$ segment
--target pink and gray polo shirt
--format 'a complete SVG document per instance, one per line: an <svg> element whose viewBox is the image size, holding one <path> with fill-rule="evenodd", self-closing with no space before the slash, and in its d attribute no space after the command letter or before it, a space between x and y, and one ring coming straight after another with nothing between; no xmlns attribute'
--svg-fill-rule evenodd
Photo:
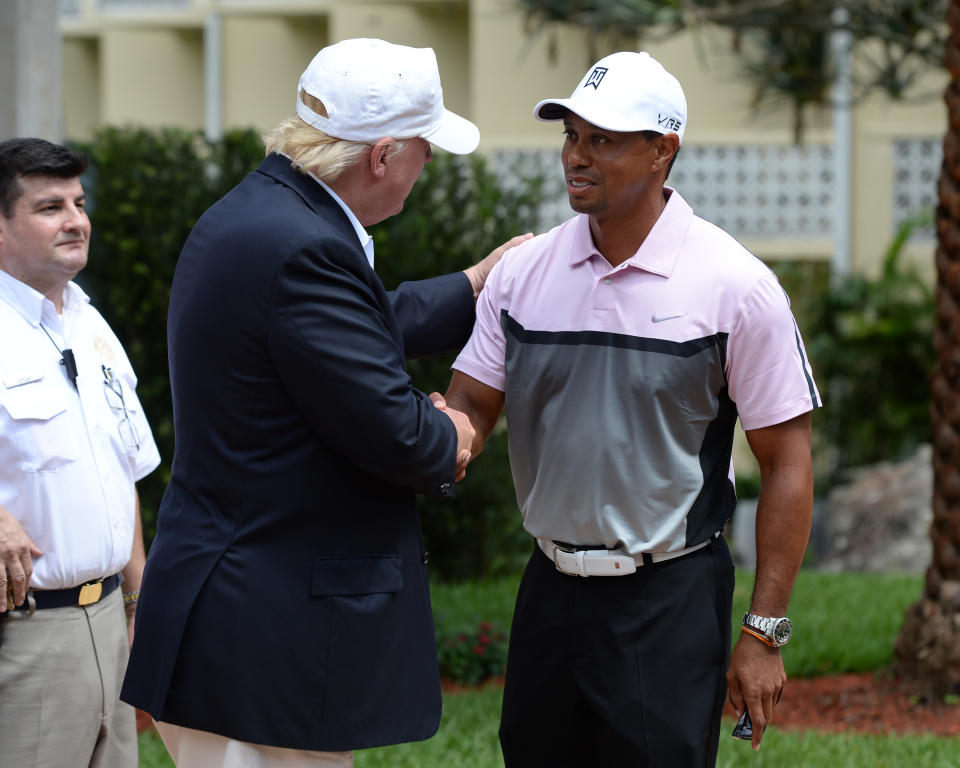
<svg viewBox="0 0 960 768"><path fill-rule="evenodd" d="M731 455L736 419L746 431L780 423L820 406L820 399L788 299L773 272L726 233L698 217L676 191L671 192L666 207L638 251L625 263L613 268L594 247L587 216L580 215L508 252L492 271L478 300L476 326L453 368L505 393L511 469L525 529L535 537L622 549L631 554L671 551L698 544L720 529L735 507Z"/></svg>

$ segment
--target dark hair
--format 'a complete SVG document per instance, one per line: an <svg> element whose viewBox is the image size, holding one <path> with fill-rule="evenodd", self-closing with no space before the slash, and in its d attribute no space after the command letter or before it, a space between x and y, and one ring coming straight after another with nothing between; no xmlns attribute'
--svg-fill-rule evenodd
<svg viewBox="0 0 960 768"><path fill-rule="evenodd" d="M0 213L7 219L13 215L14 205L23 192L18 181L22 177L36 175L48 176L61 179L72 179L78 177L87 169L88 158L67 148L39 138L16 138L0 142Z"/></svg>

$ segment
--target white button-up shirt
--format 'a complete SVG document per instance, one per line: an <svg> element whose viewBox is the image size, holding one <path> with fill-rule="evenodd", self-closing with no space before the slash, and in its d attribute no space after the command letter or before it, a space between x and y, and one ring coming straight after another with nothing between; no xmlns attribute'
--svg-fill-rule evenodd
<svg viewBox="0 0 960 768"><path fill-rule="evenodd" d="M91 306L85 293L72 281L65 290L62 315L57 314L53 302L0 269L0 504L13 515L44 554L35 559L31 586L38 589L65 589L121 571L130 559L135 523L135 482L159 466L160 456L135 391L136 377L120 343L100 314ZM59 349L72 348L79 373L76 390L65 372ZM105 386L105 369L109 369L124 400ZM134 429L120 422L129 417Z"/></svg>
<svg viewBox="0 0 960 768"><path fill-rule="evenodd" d="M371 267L374 268L374 243L373 239L365 229L352 211L333 189L311 172L309 176L315 180L323 189L327 191L334 200L342 209L352 225L357 235L366 257Z"/></svg>

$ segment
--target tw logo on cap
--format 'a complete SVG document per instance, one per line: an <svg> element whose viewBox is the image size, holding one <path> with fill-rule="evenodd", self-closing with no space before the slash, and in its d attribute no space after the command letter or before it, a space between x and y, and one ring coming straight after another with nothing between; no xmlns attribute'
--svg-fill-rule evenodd
<svg viewBox="0 0 960 768"><path fill-rule="evenodd" d="M595 67L592 71L583 87L593 86L596 90L609 69L605 67Z"/></svg>

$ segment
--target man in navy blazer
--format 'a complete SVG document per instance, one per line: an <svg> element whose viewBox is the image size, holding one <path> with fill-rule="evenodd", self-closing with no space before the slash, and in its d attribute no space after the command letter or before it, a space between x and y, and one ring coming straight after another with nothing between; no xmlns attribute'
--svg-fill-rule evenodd
<svg viewBox="0 0 960 768"><path fill-rule="evenodd" d="M268 155L260 167L201 217L181 251L170 296L168 338L177 450L140 590L135 640L121 698L153 715L177 765L351 765L353 749L426 739L439 727L441 700L426 567L415 494L450 496L474 434L464 415L435 405L411 385L404 358L459 348L472 329L475 299L491 266L517 237L465 272L403 285L387 293L373 269L372 241L363 228L397 213L431 153L430 143L462 155L477 147L476 126L444 109L434 53L372 40L348 40L321 50L300 79L296 114L266 137Z"/></svg>

